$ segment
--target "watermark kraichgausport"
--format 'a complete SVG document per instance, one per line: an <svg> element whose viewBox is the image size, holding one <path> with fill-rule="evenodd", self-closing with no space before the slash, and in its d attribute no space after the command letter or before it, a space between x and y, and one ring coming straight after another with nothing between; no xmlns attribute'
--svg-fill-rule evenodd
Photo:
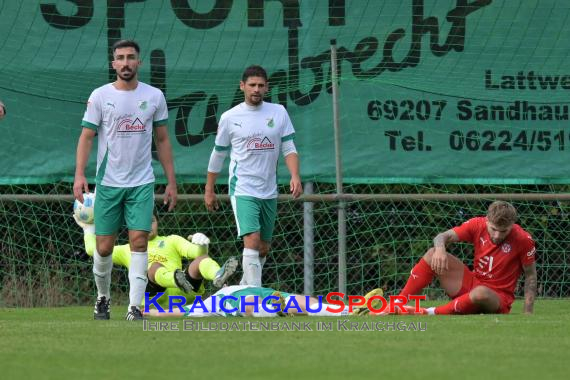
<svg viewBox="0 0 570 380"><path fill-rule="evenodd" d="M349 295L347 305L343 302L344 293L338 292L332 292L324 296L315 297L298 295L292 295L287 298L286 304L283 309L279 297L273 294L263 298L256 295L242 295L238 296L228 295L218 296L212 295L207 303L198 294L190 305L184 296L168 296L167 311L157 302L165 293L159 292L151 298L149 293L145 293L145 312L149 312L151 306L155 307L159 313L172 313L176 307L180 312L190 314L197 311L204 313L213 313L222 312L228 314L239 312L245 314L247 306L252 306L255 313L261 308L268 313L305 313L299 304L300 299L304 301L306 313L310 314L320 312L326 303L325 311L342 314L348 304L349 308L349 313L353 312L354 308L366 306L370 312L377 313L388 312L393 314L397 308L403 313L407 311L401 306L406 304L413 300L416 312L420 311L420 301L426 299L426 295L412 295L408 297L396 295L389 296L389 301L382 296L376 295L366 299L362 296ZM316 298L318 303L310 305L309 298Z"/></svg>

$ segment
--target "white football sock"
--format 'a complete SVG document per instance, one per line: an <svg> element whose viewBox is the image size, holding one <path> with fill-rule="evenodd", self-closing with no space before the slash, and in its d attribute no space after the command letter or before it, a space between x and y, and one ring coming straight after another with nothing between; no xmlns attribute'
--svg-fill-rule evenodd
<svg viewBox="0 0 570 380"><path fill-rule="evenodd" d="M244 285L261 286L261 281L262 271L260 259L259 255L259 251L253 249L245 248L243 250L242 265L243 275L239 285Z"/></svg>
<svg viewBox="0 0 570 380"><path fill-rule="evenodd" d="M263 256L265 257L261 257L259 258L261 266L261 269L263 269L264 265L267 260L267 256Z"/></svg>
<svg viewBox="0 0 570 380"><path fill-rule="evenodd" d="M98 294L98 298L105 296L109 301L110 295L111 273L113 264L112 261L112 255L110 255L105 257L101 256L95 249L93 256L93 272Z"/></svg>
<svg viewBox="0 0 570 380"><path fill-rule="evenodd" d="M141 307L147 283L148 252L131 252L131 260L128 274L130 286L129 293L129 312L131 306Z"/></svg>

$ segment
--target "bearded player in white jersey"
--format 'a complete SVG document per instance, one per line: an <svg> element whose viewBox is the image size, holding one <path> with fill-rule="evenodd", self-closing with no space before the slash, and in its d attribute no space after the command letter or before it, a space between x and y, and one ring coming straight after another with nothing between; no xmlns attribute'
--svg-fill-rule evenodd
<svg viewBox="0 0 570 380"><path fill-rule="evenodd" d="M121 40L112 45L113 57L112 66L117 73L116 81L95 89L89 98L82 123L83 128L78 142L74 186L74 197L83 202L83 194L90 191L84 172L96 133L98 137L95 214L96 249L93 255L93 271L98 294L94 312L94 319L110 319L110 288L113 250L117 234L124 221L128 227L131 256L128 278L130 286L127 320L139 320L143 318L140 307L147 283L148 238L151 227L154 202L154 176L152 166L151 146L154 133L158 155L168 182L165 192L165 203L169 203L169 211L176 205L177 193L171 145L167 133L168 110L163 93L158 89L138 81L137 73L140 63L140 49L137 43L131 40Z"/></svg>
<svg viewBox="0 0 570 380"><path fill-rule="evenodd" d="M291 175L290 192L297 199L303 192L299 171L299 160L294 142L295 132L287 111L282 105L264 102L263 98L268 90L268 80L266 71L261 66L250 66L243 73L240 88L244 94L244 101L223 114L220 120L213 150L209 161L205 194L205 204L208 210L212 211L218 208L214 185L226 157L230 152L229 179L229 193L238 231L238 236L243 238L244 245L242 262L243 276L240 284L260 287L262 283L262 269L268 255L274 228L277 209L277 165L280 153L284 156L286 165Z"/></svg>

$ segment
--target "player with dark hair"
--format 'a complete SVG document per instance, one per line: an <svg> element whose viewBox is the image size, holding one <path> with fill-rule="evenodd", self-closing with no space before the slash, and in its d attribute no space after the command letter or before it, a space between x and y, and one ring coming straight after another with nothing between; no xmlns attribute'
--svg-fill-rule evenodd
<svg viewBox="0 0 570 380"><path fill-rule="evenodd" d="M516 224L517 212L509 202L497 201L490 204L486 217L475 217L458 226L437 235L433 240L434 245L415 265L405 286L399 294L403 296L416 295L437 277L440 285L453 300L444 305L416 311L411 306L405 306L402 310L396 307L396 313L443 314L508 313L515 298L514 293L518 278L524 272L525 281L524 288L524 313L532 314L537 289L536 254L535 244L530 234ZM446 251L446 247L456 242L470 242L474 247L473 271L457 258Z"/></svg>
<svg viewBox="0 0 570 380"><path fill-rule="evenodd" d="M226 157L230 152L229 181L229 193L237 226L238 236L243 238L244 245L242 262L243 276L240 284L247 285L262 286L262 269L270 249L277 211L277 165L280 153L283 155L287 167L291 175L290 184L290 191L295 198L299 197L303 191L300 177L298 156L294 142L295 132L287 111L282 105L265 102L263 99L268 90L267 72L261 67L253 65L245 69L239 86L244 95L244 101L223 114L220 119L214 147L209 161L205 194L205 205L210 212L218 208L214 187L218 174L221 170Z"/></svg>
<svg viewBox="0 0 570 380"><path fill-rule="evenodd" d="M109 319L112 255L118 231L125 221L129 231L130 253L129 278L129 305L126 316L127 320L142 320L142 314L139 308L147 285L148 237L151 228L154 203L154 178L151 150L153 135L160 162L164 170L168 183L165 190L165 203L169 203L169 211L176 205L177 193L171 145L167 131L168 111L164 95L159 89L138 81L138 69L141 64L139 44L131 40L119 40L112 46L113 56L112 66L116 72L116 81L95 89L90 95L82 123L82 130L77 147L75 179L73 189L75 198L83 203L83 193L89 193L85 170L91 149L96 135L98 140L95 213L96 237L96 248L93 254L93 270L97 291L94 313L94 319Z"/></svg>

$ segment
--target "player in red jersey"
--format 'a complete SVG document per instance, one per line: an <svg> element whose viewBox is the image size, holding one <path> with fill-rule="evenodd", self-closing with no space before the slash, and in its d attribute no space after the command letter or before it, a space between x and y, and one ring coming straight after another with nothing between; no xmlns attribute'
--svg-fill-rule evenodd
<svg viewBox="0 0 570 380"><path fill-rule="evenodd" d="M516 223L518 213L510 203L502 201L495 201L489 207L487 216L472 218L461 225L439 234L434 239L434 247L427 251L414 267L407 282L399 295L408 297L417 294L437 277L441 286L452 299L448 304L432 308L415 310L408 306L396 312L403 314L465 314L488 313L509 313L513 302L516 282L523 271L525 276L524 294L525 298L524 313L532 314L537 287L537 276L535 258L535 244L530 235ZM447 245L460 241L472 243L474 247L473 271L471 270L456 257L446 252Z"/></svg>

